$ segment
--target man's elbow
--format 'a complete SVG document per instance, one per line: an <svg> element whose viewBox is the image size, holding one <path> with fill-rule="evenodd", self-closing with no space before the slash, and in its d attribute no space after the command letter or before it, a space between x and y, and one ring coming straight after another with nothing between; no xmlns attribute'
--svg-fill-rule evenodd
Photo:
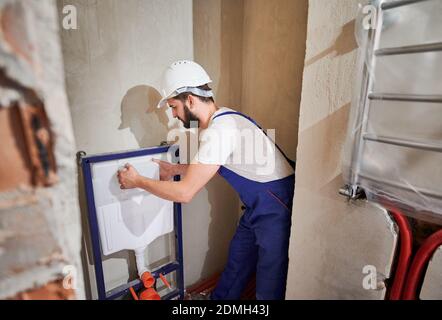
<svg viewBox="0 0 442 320"><path fill-rule="evenodd" d="M182 203L186 204L190 202L193 198L195 194L194 192L186 191L184 192L182 192L179 197L179 202Z"/></svg>

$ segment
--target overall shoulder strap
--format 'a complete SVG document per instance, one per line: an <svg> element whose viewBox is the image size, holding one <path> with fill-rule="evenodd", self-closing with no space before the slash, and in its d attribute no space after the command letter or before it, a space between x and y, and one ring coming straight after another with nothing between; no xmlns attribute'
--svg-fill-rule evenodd
<svg viewBox="0 0 442 320"><path fill-rule="evenodd" d="M265 130L250 117L240 112L234 111L226 111L215 116L212 120L214 120L219 117L221 116L228 115L239 115L253 123L256 126L267 136L267 134ZM274 142L276 147L281 153L288 162L295 172L296 165L296 161L290 159L276 143L277 142Z"/></svg>

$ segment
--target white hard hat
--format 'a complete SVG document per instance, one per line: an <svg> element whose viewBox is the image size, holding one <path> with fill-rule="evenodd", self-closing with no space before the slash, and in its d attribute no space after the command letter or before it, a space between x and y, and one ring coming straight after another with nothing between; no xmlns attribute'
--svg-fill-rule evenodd
<svg viewBox="0 0 442 320"><path fill-rule="evenodd" d="M156 107L160 108L166 104L167 100L184 92L190 92L200 96L209 97L213 97L213 94L211 90L208 91L195 88L205 84L211 83L212 81L204 69L198 64L192 61L186 60L181 60L173 63L167 68L163 75L160 91L162 98Z"/></svg>

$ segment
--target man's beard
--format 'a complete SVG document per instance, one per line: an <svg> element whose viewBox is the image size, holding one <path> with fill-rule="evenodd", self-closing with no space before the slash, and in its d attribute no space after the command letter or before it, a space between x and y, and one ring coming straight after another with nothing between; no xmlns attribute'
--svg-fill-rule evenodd
<svg viewBox="0 0 442 320"><path fill-rule="evenodd" d="M196 117L194 113L193 114L185 103L184 106L184 115L185 119L180 120L182 121L185 128L187 129L191 128L191 124L192 126L192 128L199 127L199 121L197 117Z"/></svg>

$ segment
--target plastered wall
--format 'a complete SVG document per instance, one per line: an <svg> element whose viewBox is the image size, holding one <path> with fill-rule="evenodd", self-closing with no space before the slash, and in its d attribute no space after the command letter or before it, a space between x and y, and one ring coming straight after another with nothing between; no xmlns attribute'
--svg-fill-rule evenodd
<svg viewBox="0 0 442 320"><path fill-rule="evenodd" d="M303 79L297 154L297 168L290 249L290 260L286 299L381 299L385 297L385 290L380 287L370 291L363 287L364 267L368 265L376 267L380 281L390 276L392 263L397 241L397 232L392 220L384 210L364 202L351 203L337 193L344 183L341 173L341 163L342 149L347 131L347 123L353 88L357 53L354 35L354 19L357 13L358 0L310 0L309 5L305 65Z"/></svg>
<svg viewBox="0 0 442 320"><path fill-rule="evenodd" d="M304 63L308 5L306 0L281 0L277 1L255 0L245 0L244 5L243 45L242 54L243 63L241 104L242 112L250 115L263 127L267 129L275 129L276 141L279 145L291 159L296 159L297 133L302 81L302 74Z"/></svg>
<svg viewBox="0 0 442 320"><path fill-rule="evenodd" d="M212 77L217 104L242 111L257 119L265 128L275 128L277 141L290 157L294 158L296 153L297 125L305 47L307 1L244 1L240 0L148 1L70 1L58 0L59 9L66 4L74 4L78 10L78 30L64 30L61 34L66 72L66 80L78 149L88 153L111 152L156 145L165 139L168 130L179 125L166 112L154 108L159 98L157 90L162 70L176 59L194 59L204 67ZM226 261L229 243L237 226L239 202L237 195L223 179L215 177L191 202L183 207L185 282L189 284L222 270ZM112 286L123 283L134 276L132 254L123 252L105 260L106 281ZM94 281L87 241L84 247L84 258L88 263L87 281L92 283L92 297L94 293ZM160 253L170 245L161 239L148 250ZM83 209L83 231L87 237L87 225Z"/></svg>

